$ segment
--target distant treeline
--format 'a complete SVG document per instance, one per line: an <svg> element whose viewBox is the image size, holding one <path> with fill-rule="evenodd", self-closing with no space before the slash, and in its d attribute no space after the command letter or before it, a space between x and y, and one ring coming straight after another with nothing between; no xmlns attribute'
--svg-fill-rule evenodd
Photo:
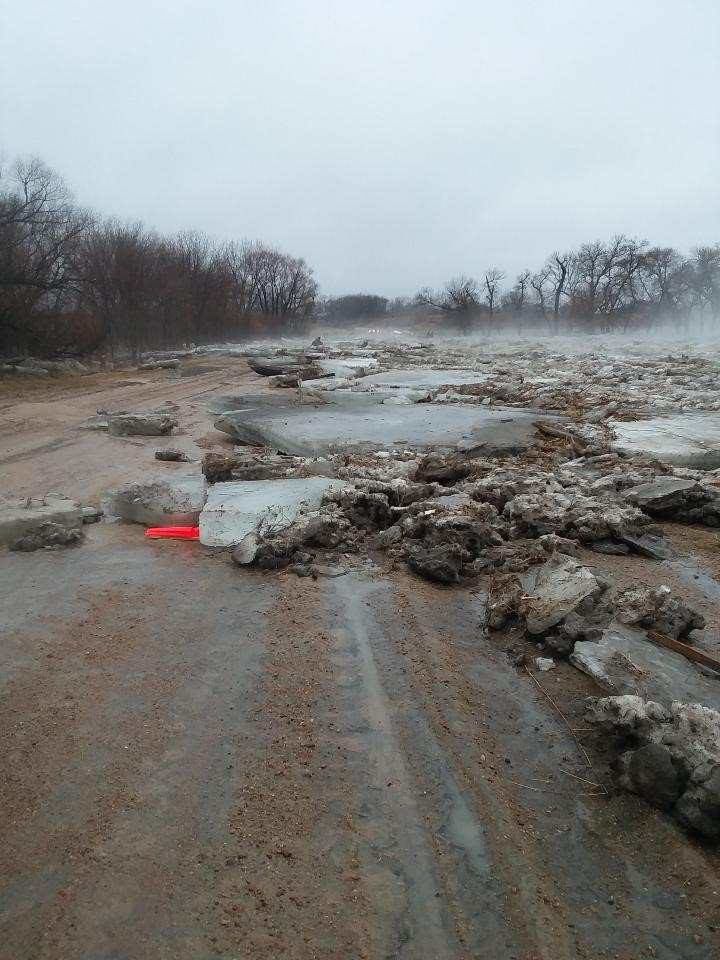
<svg viewBox="0 0 720 960"><path fill-rule="evenodd" d="M200 234L188 233L166 238L140 225L100 219L77 205L61 178L38 159L30 159L0 170L0 354L25 353L44 355L98 351L136 355L142 350L232 338L269 329L295 328L311 315L318 289L307 263L259 242L218 244Z"/></svg>
<svg viewBox="0 0 720 960"><path fill-rule="evenodd" d="M316 303L316 317L329 323L359 322L387 316L389 300L384 296L365 294L353 294L332 298L324 298Z"/></svg>
<svg viewBox="0 0 720 960"><path fill-rule="evenodd" d="M135 356L142 351L280 331L299 331L310 318L330 324L401 321L422 323L464 331L533 327L550 332L568 329L620 331L671 324L709 329L720 319L720 244L698 247L689 255L620 235L607 242L596 241L564 253L553 253L538 271L524 270L508 285L503 271L492 267L479 278L458 276L437 290L426 288L411 297L388 298L366 293L320 299L312 271L305 262L259 242L217 243L197 232L165 237L141 225L101 219L77 205L61 178L38 159L30 159L0 169L0 355L102 352Z"/></svg>
<svg viewBox="0 0 720 960"><path fill-rule="evenodd" d="M564 253L553 253L538 271L522 270L511 286L505 286L505 274L497 268L490 269L479 279L463 276L452 279L440 290L425 289L395 309L413 310L419 306L452 317L459 327L499 326L503 323L541 325L550 330L568 328L619 331L670 323L691 324L707 328L720 319L720 244L696 247L688 257L671 247L652 246L647 242L618 235L608 242L596 241Z"/></svg>
<svg viewBox="0 0 720 960"><path fill-rule="evenodd" d="M538 271L523 270L509 287L505 282L505 274L495 267L485 272L480 279L461 275L450 280L439 290L424 288L413 297L385 298L362 293L318 302L316 314L330 323L404 318L420 322L436 322L463 331L490 329L536 327L551 332L568 329L618 331L657 326L670 323L709 331L720 319L720 244L695 248L690 256L684 256L672 247L659 247L620 235L608 242L594 241L562 254L553 253Z"/></svg>

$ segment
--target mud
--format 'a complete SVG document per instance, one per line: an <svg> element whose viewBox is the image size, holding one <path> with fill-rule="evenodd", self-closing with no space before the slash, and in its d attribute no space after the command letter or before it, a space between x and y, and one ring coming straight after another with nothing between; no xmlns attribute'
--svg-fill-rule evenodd
<svg viewBox="0 0 720 960"><path fill-rule="evenodd" d="M487 631L484 598L494 572L454 587L434 586L409 573L399 556L373 550L371 531L357 553L323 552L346 576L312 578L240 567L197 543L145 540L140 526L104 522L88 526L83 546L24 554L0 553L2 804L0 831L0 957L15 960L169 960L400 958L404 960L663 958L713 959L720 951L720 853L689 835L668 814L615 787L612 744L584 721L585 699L606 692L562 659L548 674L533 670L539 647L516 625ZM0 454L5 493L22 496L64 493L84 503L98 502L107 490L156 470L187 473L189 464L157 463L153 438L117 438L84 428L99 409L154 409L169 400L179 425L172 442L197 464L206 450L233 452L226 438L211 428L210 397L271 391L240 357L212 354L212 368L184 382L171 371L147 371L133 386L122 373L17 385L3 396ZM719 532L663 522L668 559L604 555L577 545L580 562L617 586L667 584L706 617L702 648L718 652ZM555 439L535 463L550 464Z"/></svg>

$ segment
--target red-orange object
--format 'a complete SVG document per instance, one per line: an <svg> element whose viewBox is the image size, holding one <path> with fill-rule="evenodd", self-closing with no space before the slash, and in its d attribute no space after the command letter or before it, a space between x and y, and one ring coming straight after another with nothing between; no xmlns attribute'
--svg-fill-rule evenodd
<svg viewBox="0 0 720 960"><path fill-rule="evenodd" d="M159 539L171 538L176 539L199 540L199 526L169 526L167 527L156 527L146 529L145 536L150 538Z"/></svg>

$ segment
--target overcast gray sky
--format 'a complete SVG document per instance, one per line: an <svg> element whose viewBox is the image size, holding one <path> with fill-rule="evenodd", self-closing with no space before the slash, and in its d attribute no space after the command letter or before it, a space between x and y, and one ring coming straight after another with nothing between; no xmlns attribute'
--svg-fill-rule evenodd
<svg viewBox="0 0 720 960"><path fill-rule="evenodd" d="M538 265L551 250L622 232L681 247L720 240L720 0L362 0L122 0L0 0L0 139L4 155L37 153L66 177L80 199L99 211L172 232L192 227L222 238L261 238L307 258L325 292L410 293L459 273L477 275L493 264L511 272Z"/></svg>

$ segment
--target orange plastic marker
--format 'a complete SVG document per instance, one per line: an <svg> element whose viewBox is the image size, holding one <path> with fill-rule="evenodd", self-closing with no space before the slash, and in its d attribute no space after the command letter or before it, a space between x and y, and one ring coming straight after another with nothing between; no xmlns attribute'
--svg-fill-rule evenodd
<svg viewBox="0 0 720 960"><path fill-rule="evenodd" d="M169 526L167 527L156 527L146 529L144 536L155 539L174 539L199 540L199 526Z"/></svg>

